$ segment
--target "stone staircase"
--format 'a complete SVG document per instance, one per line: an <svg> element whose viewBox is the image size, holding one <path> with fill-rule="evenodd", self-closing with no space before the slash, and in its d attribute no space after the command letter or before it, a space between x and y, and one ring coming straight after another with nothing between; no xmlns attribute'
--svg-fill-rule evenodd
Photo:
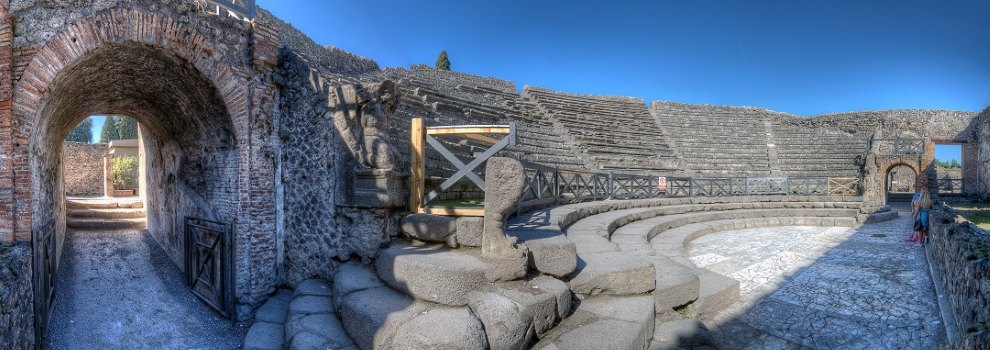
<svg viewBox="0 0 990 350"><path fill-rule="evenodd" d="M67 210L66 221L67 227L75 229L94 230L108 230L143 229L147 227L146 212L142 201L138 198L129 199L111 198L69 198L66 203Z"/></svg>

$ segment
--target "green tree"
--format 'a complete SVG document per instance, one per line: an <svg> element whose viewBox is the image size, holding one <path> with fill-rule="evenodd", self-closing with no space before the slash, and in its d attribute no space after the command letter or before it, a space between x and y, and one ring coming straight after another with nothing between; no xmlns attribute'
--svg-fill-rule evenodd
<svg viewBox="0 0 990 350"><path fill-rule="evenodd" d="M446 51L442 50L439 55L438 59L437 59L435 68L439 70L444 70L449 71L451 70L450 66L450 62Z"/></svg>
<svg viewBox="0 0 990 350"><path fill-rule="evenodd" d="M88 143L92 142L92 123L91 118L87 118L82 121L74 128L70 132L66 138L66 141L70 141Z"/></svg>
<svg viewBox="0 0 990 350"><path fill-rule="evenodd" d="M107 143L113 140L137 139L137 121L133 118L122 116L108 116L101 130L100 142Z"/></svg>
<svg viewBox="0 0 990 350"><path fill-rule="evenodd" d="M951 163L949 164L950 168L961 168L961 164L955 159L952 159Z"/></svg>
<svg viewBox="0 0 990 350"><path fill-rule="evenodd" d="M131 189L138 188L138 157L130 156L116 156L112 158L111 165L111 170L113 174L113 185L114 189Z"/></svg>

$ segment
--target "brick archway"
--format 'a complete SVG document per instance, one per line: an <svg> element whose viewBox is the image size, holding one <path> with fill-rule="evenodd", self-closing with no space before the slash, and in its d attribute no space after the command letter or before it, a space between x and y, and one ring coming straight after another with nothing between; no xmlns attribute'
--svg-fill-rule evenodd
<svg viewBox="0 0 990 350"><path fill-rule="evenodd" d="M36 125L42 118L41 110L56 78L63 70L94 51L111 46L130 42L146 44L170 52L194 66L198 72L215 86L233 122L235 138L242 144L246 139L246 128L249 112L248 93L249 71L244 67L235 67L222 62L223 54L210 46L209 40L188 26L157 14L125 9L113 9L68 25L45 45L37 50L30 62L16 80L13 91L13 154L12 161L14 169L31 169L29 143L34 134ZM33 205L37 200L32 192L36 189L35 179L22 172L14 177L15 217L14 237L20 241L30 240L32 225L41 224L33 222Z"/></svg>
<svg viewBox="0 0 990 350"><path fill-rule="evenodd" d="M876 158L876 164L878 169L876 182L879 186L878 190L884 193L879 197L884 199L886 205L886 181L890 171L897 167L905 166L911 169L915 175L915 189L927 188L927 176L923 176L922 167L922 159L918 156L897 155L899 156L885 156Z"/></svg>
<svg viewBox="0 0 990 350"><path fill-rule="evenodd" d="M13 63L7 67L10 85L0 85L0 113L8 113L10 123L0 123L0 135L10 135L0 141L0 205L4 205L0 228L0 242L27 245L34 232L61 215L58 235L64 236L64 198L50 177L41 182L42 174L55 172L60 163L43 154L58 138L63 125L83 116L63 111L75 101L58 101L68 91L81 91L79 84L73 85L68 77L99 77L102 71L86 72L86 66L95 61L119 68L125 64L106 59L106 55L127 54L131 63L146 62L137 58L150 57L152 63L171 69L173 78L180 73L190 78L186 85L148 79L154 71L144 67L144 85L164 85L155 91L173 91L164 101L148 94L131 105L131 111L116 110L120 105L104 104L105 110L91 108L85 112L128 114L134 112L143 126L149 122L162 124L147 128L149 135L161 141L157 149L184 152L195 137L175 138L183 132L218 135L228 140L220 152L206 144L191 144L196 151L206 155L193 160L201 164L217 163L219 171L201 173L206 182L222 178L227 182L212 188L230 189L227 196L207 200L227 221L234 224L234 290L239 316L243 316L258 299L273 288L278 278L274 267L258 262L273 260L275 245L256 243L272 241L274 222L273 178L254 174L274 174L271 153L263 151L271 135L270 123L252 123L252 118L270 119L275 94L269 73L274 66L278 46L273 34L256 37L250 24L222 18L217 18L218 24L200 22L214 19L204 14L178 21L145 8L133 9L114 8L90 15L65 26L44 43L29 47L9 48ZM213 102L207 108L213 121L195 121L196 112L180 108L170 111L163 108L144 114L139 113L144 106L185 99ZM163 112L185 117L185 127L163 116ZM10 23L5 10L0 13L0 35L7 29L1 24ZM174 164L181 164L193 157L180 153ZM6 54L0 40L0 60ZM183 89L188 86L201 87L197 90ZM195 202L187 199L180 207ZM39 271L24 270L29 276ZM5 105L2 93L8 93ZM186 213L175 211L177 217Z"/></svg>

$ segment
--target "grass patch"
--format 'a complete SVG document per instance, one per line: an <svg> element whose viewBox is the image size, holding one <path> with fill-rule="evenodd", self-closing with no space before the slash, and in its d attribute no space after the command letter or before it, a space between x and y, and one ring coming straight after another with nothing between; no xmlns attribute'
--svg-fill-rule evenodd
<svg viewBox="0 0 990 350"><path fill-rule="evenodd" d="M458 207L484 207L484 199L451 199L449 200L442 200L434 201L429 204L431 206Z"/></svg>
<svg viewBox="0 0 990 350"><path fill-rule="evenodd" d="M960 219L968 220L982 229L990 230L990 203L953 203L949 205L959 214L957 221Z"/></svg>

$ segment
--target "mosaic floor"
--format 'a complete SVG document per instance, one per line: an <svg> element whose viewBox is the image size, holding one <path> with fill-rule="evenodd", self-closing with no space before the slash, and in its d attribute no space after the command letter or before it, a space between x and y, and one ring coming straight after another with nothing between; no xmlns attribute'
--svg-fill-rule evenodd
<svg viewBox="0 0 990 350"><path fill-rule="evenodd" d="M903 214L893 221L854 228L790 227L761 228L722 232L697 239L690 246L691 259L697 264L741 281L740 300L709 323L716 346L721 349L935 349L945 336L934 289L922 246L905 240L910 234L910 217Z"/></svg>

